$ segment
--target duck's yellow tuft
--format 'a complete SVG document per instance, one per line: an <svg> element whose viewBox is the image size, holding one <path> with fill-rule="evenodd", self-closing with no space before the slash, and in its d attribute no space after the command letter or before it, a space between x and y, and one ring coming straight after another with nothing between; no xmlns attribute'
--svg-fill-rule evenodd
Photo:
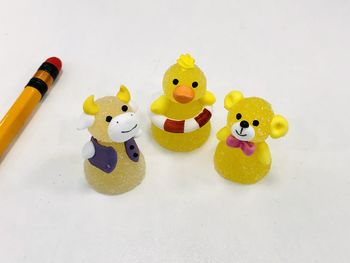
<svg viewBox="0 0 350 263"><path fill-rule="evenodd" d="M182 54L177 60L177 64L179 65L184 69L189 69L194 68L195 64L195 59L189 54Z"/></svg>

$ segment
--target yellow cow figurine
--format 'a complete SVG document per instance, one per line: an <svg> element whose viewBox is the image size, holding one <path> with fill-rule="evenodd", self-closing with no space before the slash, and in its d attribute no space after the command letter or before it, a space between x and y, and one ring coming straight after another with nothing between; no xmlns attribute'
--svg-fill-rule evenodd
<svg viewBox="0 0 350 263"><path fill-rule="evenodd" d="M139 136L141 131L139 121L135 112L136 108L131 102L131 97L129 91L125 86L121 86L119 91L116 96L106 96L95 101L93 95L88 97L83 104L83 112L77 129L88 129L92 136L90 141L83 146L82 155L85 160L84 165L85 176L89 184L97 191L106 194L118 194L129 191L138 185L143 180L145 173L145 163L144 158L138 147L134 138Z"/></svg>

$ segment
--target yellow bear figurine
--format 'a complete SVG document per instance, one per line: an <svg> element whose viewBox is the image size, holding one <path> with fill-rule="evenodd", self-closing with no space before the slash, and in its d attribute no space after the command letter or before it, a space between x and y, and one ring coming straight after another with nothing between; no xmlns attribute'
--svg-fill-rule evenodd
<svg viewBox="0 0 350 263"><path fill-rule="evenodd" d="M280 115L275 115L269 103L261 98L254 97L244 98L242 93L238 91L233 91L225 97L224 103L225 107L228 111L227 125L218 131L217 136L219 142L217 146L214 158L215 167L218 173L225 178L232 181L244 184L252 184L262 179L269 172L271 165L271 157L269 147L265 141L269 135L273 138L278 138L284 136L288 130L288 123L286 119Z"/></svg>
<svg viewBox="0 0 350 263"><path fill-rule="evenodd" d="M181 55L176 64L172 65L166 72L163 79L163 88L164 94L152 103L150 109L152 113L152 126L151 128L154 139L163 147L173 151L184 152L191 151L203 145L210 135L211 125L210 127L211 110L210 106L214 104L216 99L214 95L206 89L206 78L204 74L196 64L194 60L189 54Z"/></svg>

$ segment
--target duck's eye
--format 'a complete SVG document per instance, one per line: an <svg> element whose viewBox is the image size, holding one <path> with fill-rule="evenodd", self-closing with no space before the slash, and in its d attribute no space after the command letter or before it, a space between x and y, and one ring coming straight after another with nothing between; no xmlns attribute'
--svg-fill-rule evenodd
<svg viewBox="0 0 350 263"><path fill-rule="evenodd" d="M242 118L242 115L239 113L236 114L236 119L239 120Z"/></svg>
<svg viewBox="0 0 350 263"><path fill-rule="evenodd" d="M107 116L106 118L106 122L110 122L112 120L112 116Z"/></svg>
<svg viewBox="0 0 350 263"><path fill-rule="evenodd" d="M196 81L192 83L192 87L194 88L198 87L198 81L197 83Z"/></svg>
<svg viewBox="0 0 350 263"><path fill-rule="evenodd" d="M178 79L174 79L173 82L174 85L176 85L180 82L179 81Z"/></svg>
<svg viewBox="0 0 350 263"><path fill-rule="evenodd" d="M259 121L257 120L255 120L252 122L253 126L258 126L259 125Z"/></svg>
<svg viewBox="0 0 350 263"><path fill-rule="evenodd" d="M123 105L121 108L122 111L125 112L128 110L128 106L127 105Z"/></svg>

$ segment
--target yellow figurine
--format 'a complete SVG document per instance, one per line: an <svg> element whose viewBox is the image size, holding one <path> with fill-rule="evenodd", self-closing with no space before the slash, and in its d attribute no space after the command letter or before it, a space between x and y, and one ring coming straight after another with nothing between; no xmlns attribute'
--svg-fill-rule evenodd
<svg viewBox="0 0 350 263"><path fill-rule="evenodd" d="M244 184L251 184L255 183L264 177L269 172L271 165L271 157L268 145L265 141L268 137L277 138L284 136L288 130L288 122L282 115L275 115L269 103L261 98L254 97L244 98L242 93L238 91L233 91L225 97L224 106L228 110L227 125L217 132L217 138L220 141L217 146L214 158L215 167L218 173L225 178L232 181Z"/></svg>
<svg viewBox="0 0 350 263"><path fill-rule="evenodd" d="M90 141L83 146L82 155L85 160L84 165L85 176L89 184L97 191L106 194L119 194L130 190L137 186L143 180L145 173L145 163L144 158L138 147L134 138L139 136L141 132L138 118L135 112L136 108L131 102L130 94L128 90L125 86L121 86L119 91L116 96L107 96L94 101L94 96L92 95L85 100L83 107L84 112L81 117L78 125L78 129L88 129L92 136Z"/></svg>
<svg viewBox="0 0 350 263"><path fill-rule="evenodd" d="M163 147L172 151L185 152L193 150L203 145L208 138L210 134L211 127L210 123L211 113L211 107L215 102L215 96L206 89L206 77L199 67L195 64L195 60L188 54L180 56L176 64L172 65L166 72L163 79L163 88L164 94L152 103L150 109L152 113L151 122L153 123L151 128L154 139Z"/></svg>

